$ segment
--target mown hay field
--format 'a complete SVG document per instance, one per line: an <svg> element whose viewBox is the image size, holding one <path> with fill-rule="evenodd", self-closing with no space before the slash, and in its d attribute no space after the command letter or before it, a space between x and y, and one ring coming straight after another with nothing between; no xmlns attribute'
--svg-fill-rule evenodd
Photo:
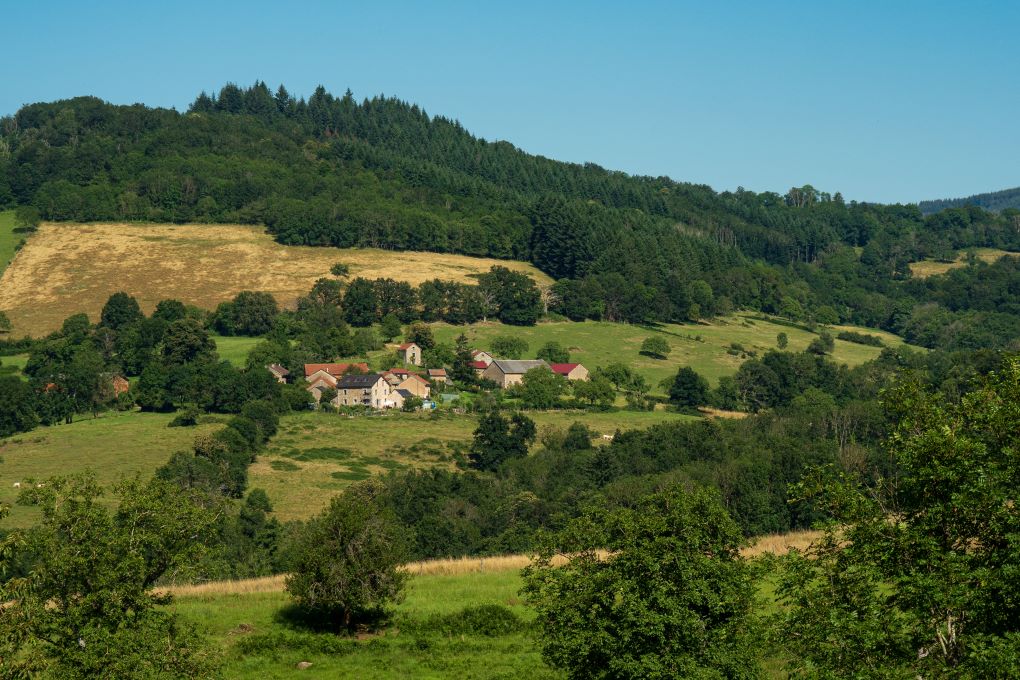
<svg viewBox="0 0 1020 680"><path fill-rule="evenodd" d="M967 251L959 253L954 262L941 262L933 260L925 260L909 264L912 276L916 278L926 278L930 276L943 274L953 269L966 266L967 258ZM976 248L972 250L978 259L983 262L992 263L1005 256L1019 257L1020 253L1013 252L992 248Z"/></svg>
<svg viewBox="0 0 1020 680"><path fill-rule="evenodd" d="M135 296L148 313L160 299L173 298L208 309L246 289L271 292L282 305L291 305L320 277L327 276L331 265L339 261L349 265L352 275L370 278L388 277L416 284L435 278L466 282L497 264L527 273L544 285L551 280L528 263L434 253L278 245L261 227L235 225L43 224L0 277L0 309L9 313L16 335L39 335L58 329L63 319L74 313L85 312L95 321L108 296L120 290ZM0 258L2 262L4 229L0 227Z"/></svg>
<svg viewBox="0 0 1020 680"><path fill-rule="evenodd" d="M434 417L428 414L391 412L378 415L350 417L320 412L309 412L283 417L279 431L249 470L249 486L265 489L273 505L276 516L283 521L308 518L327 506L331 498L352 483L395 470L438 468L454 469L457 454L467 450L478 422L476 416L451 414ZM621 411L602 413L571 411L529 412L542 434L549 427L565 428L575 421L583 422L596 433L610 434L618 430L640 429L662 422L687 419L691 416L660 410L648 412Z"/></svg>

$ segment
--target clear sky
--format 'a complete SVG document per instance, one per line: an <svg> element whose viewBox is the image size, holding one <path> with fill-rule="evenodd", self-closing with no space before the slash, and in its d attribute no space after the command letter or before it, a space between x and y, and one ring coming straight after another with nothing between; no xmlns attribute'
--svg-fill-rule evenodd
<svg viewBox="0 0 1020 680"><path fill-rule="evenodd" d="M472 132L488 139L506 139L529 152L563 160L598 163L608 168L708 184L719 190L737 188L781 191L805 183L855 199L890 202L959 196L1020 185L1020 1L904 1L820 3L726 2L356 2L101 2L4 2L0 66L0 115L12 114L23 104L89 94L114 102L185 108L201 89L216 90L229 80L246 86L261 78L273 89L282 81L292 93L308 96L318 83L337 94L350 87L358 98L382 93L418 103L429 112L458 119Z"/></svg>

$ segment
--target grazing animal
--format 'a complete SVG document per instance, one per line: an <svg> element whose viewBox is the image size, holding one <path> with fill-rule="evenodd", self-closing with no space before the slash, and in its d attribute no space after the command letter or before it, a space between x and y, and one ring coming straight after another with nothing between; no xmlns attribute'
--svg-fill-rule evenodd
<svg viewBox="0 0 1020 680"><path fill-rule="evenodd" d="M614 437L614 435L610 434L603 434L601 439L608 441L613 441Z"/></svg>
<svg viewBox="0 0 1020 680"><path fill-rule="evenodd" d="M21 483L19 482L15 482L13 485L14 488L19 488L21 487Z"/></svg>

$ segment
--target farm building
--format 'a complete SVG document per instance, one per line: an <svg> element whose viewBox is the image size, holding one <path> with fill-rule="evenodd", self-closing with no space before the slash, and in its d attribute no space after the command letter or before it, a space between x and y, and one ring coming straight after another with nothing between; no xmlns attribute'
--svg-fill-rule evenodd
<svg viewBox="0 0 1020 680"><path fill-rule="evenodd" d="M485 351L476 349L471 351L472 360L476 362L482 362L487 367L495 359L492 355Z"/></svg>
<svg viewBox="0 0 1020 680"><path fill-rule="evenodd" d="M531 370L538 368L548 369L549 365L543 360L506 360L494 359L490 365L482 372L482 377L496 382L502 388L507 388L522 381L524 374Z"/></svg>
<svg viewBox="0 0 1020 680"><path fill-rule="evenodd" d="M266 368L274 377L278 383L286 383L287 379L290 374L290 371L284 367L278 364L269 364Z"/></svg>
<svg viewBox="0 0 1020 680"><path fill-rule="evenodd" d="M448 380L448 376L446 370L443 368L430 368L427 372L428 379L434 383L445 384Z"/></svg>
<svg viewBox="0 0 1020 680"><path fill-rule="evenodd" d="M380 374L359 375L349 374L340 378L336 383L337 395L335 403L339 406L369 406L376 409L390 408L394 405L392 395L393 389Z"/></svg>
<svg viewBox="0 0 1020 680"><path fill-rule="evenodd" d="M424 399L429 396L431 389L430 382L417 373L401 370L391 370L383 373L382 376L390 385L393 390L405 390L413 395Z"/></svg>
<svg viewBox="0 0 1020 680"><path fill-rule="evenodd" d="M581 380L587 380L589 376L589 372L582 364L576 363L555 363L550 365L550 369L555 373L559 374L572 381Z"/></svg>
<svg viewBox="0 0 1020 680"><path fill-rule="evenodd" d="M368 364L364 363L316 363L314 364L305 364L304 368L306 380L316 373L322 371L336 378L352 371L356 373L368 373L369 369Z"/></svg>
<svg viewBox="0 0 1020 680"><path fill-rule="evenodd" d="M128 380L121 376L114 376L111 381L111 385L113 390L114 396L117 397L129 391L130 388L130 384Z"/></svg>
<svg viewBox="0 0 1020 680"><path fill-rule="evenodd" d="M477 377L482 377L483 373L487 369L489 364L481 360L472 360L469 365L473 370Z"/></svg>
<svg viewBox="0 0 1020 680"><path fill-rule="evenodd" d="M397 354L404 363L412 365L422 365L422 350L415 342L401 344L398 348Z"/></svg>

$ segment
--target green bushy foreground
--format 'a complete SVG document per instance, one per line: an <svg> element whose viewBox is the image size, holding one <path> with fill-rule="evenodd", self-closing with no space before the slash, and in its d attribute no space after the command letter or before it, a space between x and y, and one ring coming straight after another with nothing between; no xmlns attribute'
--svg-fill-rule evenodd
<svg viewBox="0 0 1020 680"><path fill-rule="evenodd" d="M367 680L398 678L530 678L534 680L563 677L542 662L533 625L534 614L518 599L521 582L518 571L499 572L414 576L409 580L405 600L398 606L391 626L381 634L346 638L304 627L300 621L290 618L289 599L285 592L179 596L172 606L183 618L196 624L213 642L222 646L225 663L223 673L226 678L292 678L298 662L308 661L313 665L300 673L303 678L361 678Z"/></svg>

